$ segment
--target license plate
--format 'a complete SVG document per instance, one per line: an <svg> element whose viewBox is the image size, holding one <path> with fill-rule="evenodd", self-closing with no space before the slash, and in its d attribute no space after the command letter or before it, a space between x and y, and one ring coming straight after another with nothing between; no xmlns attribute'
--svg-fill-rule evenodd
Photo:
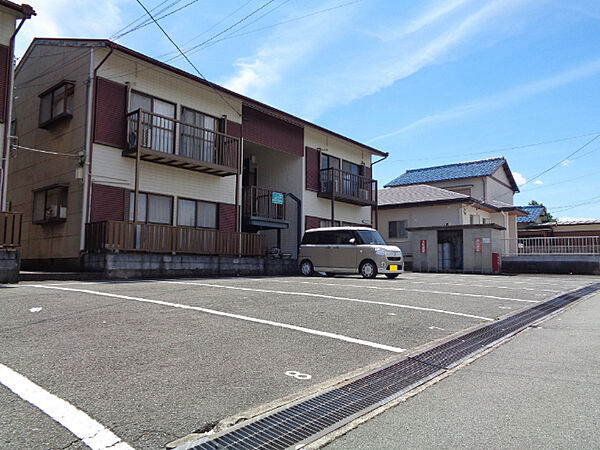
<svg viewBox="0 0 600 450"><path fill-rule="evenodd" d="M398 271L398 266L396 265L390 265L390 266L389 270L392 271Z"/></svg>

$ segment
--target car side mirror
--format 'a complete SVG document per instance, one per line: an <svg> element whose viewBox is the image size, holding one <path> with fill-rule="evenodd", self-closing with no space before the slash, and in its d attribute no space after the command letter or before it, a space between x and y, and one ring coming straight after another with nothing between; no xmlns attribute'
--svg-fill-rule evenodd
<svg viewBox="0 0 600 450"><path fill-rule="evenodd" d="M356 238L350 238L348 242L353 245L356 244Z"/></svg>

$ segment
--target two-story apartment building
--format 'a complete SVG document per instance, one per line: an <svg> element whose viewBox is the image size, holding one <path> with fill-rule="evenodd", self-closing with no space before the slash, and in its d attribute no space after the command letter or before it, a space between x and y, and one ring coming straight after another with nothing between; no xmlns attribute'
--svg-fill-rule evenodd
<svg viewBox="0 0 600 450"><path fill-rule="evenodd" d="M376 183L371 177L371 157L387 155L383 152L239 94L107 40L35 38L16 69L15 114L19 148L10 164L8 197L12 209L23 211L23 265L32 267L39 266L82 268L81 256L100 251L167 254L234 255L263 255L273 246L294 258L303 229L332 223L370 224L371 210L376 201Z"/></svg>
<svg viewBox="0 0 600 450"><path fill-rule="evenodd" d="M504 253L505 247L516 245L517 231L517 217L526 214L513 204L513 196L519 189L504 157L410 170L388 183L385 189L379 191L378 229L388 242L400 246L415 270L457 270L473 272L492 272L492 255Z"/></svg>

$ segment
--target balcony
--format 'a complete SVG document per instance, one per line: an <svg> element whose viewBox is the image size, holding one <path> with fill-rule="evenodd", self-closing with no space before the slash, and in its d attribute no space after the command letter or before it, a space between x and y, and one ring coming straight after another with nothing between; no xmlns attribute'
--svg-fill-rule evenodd
<svg viewBox="0 0 600 450"><path fill-rule="evenodd" d="M127 114L127 130L128 142L123 152L124 156L136 158L139 150L141 160L148 161L223 177L238 174L239 139L222 133L177 121L171 118L152 113L140 109Z"/></svg>
<svg viewBox="0 0 600 450"><path fill-rule="evenodd" d="M364 206L372 206L376 205L377 181L367 177L348 172L335 168L329 168L320 170L318 197L331 199L332 197L339 201Z"/></svg>
<svg viewBox="0 0 600 450"><path fill-rule="evenodd" d="M266 253L265 242L265 237L257 234L229 232L180 226L176 226L118 221L103 221L86 224L86 251L90 252L107 251L126 251L152 253L176 253L206 255L226 255L261 256Z"/></svg>
<svg viewBox="0 0 600 450"><path fill-rule="evenodd" d="M7 212L0 212L0 248L19 248L21 244L21 233L22 215L21 213Z"/></svg>
<svg viewBox="0 0 600 450"><path fill-rule="evenodd" d="M257 187L253 186L243 187L242 204L242 215L245 228L249 227L255 230L263 228L276 229L285 229L289 227L286 217L286 197L285 193Z"/></svg>

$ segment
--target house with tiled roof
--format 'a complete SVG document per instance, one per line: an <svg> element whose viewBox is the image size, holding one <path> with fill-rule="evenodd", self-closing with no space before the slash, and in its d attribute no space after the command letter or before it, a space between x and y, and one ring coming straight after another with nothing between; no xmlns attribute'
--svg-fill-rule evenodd
<svg viewBox="0 0 600 450"><path fill-rule="evenodd" d="M414 270L439 271L489 272L499 269L499 259L507 245L516 245L517 231L517 218L527 214L518 207L513 206L513 196L519 189L504 157L409 170L385 185L386 189L378 190L378 230L389 243L400 246Z"/></svg>
<svg viewBox="0 0 600 450"><path fill-rule="evenodd" d="M425 184L461 193L485 201L500 201L513 205L513 194L520 192L518 186L504 157L485 159L409 170L387 183L384 187L393 187L420 184Z"/></svg>

